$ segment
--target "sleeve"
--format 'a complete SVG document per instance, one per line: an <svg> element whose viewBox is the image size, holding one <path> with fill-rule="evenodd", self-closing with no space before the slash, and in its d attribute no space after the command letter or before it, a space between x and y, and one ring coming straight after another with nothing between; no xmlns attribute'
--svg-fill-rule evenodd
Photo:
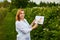
<svg viewBox="0 0 60 40"><path fill-rule="evenodd" d="M24 28L24 26L19 23L16 23L16 28L20 31L26 34L27 33L29 33L32 29L32 27L27 28L29 29Z"/></svg>

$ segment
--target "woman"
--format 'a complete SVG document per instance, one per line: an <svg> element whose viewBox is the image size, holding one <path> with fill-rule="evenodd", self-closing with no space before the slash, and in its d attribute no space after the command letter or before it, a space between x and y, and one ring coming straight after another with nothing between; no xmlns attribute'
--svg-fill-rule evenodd
<svg viewBox="0 0 60 40"><path fill-rule="evenodd" d="M18 31L17 40L31 40L30 36L30 32L34 29L37 28L38 24L34 22L36 21L34 20L31 24L30 26L29 24L25 18L23 17L25 16L24 11L23 9L19 9L17 12L16 17L16 23L15 21L16 29L17 33Z"/></svg>

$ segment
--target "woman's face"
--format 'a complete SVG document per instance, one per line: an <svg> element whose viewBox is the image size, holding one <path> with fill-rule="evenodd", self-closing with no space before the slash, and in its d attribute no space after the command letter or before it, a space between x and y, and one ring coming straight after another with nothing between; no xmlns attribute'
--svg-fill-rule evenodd
<svg viewBox="0 0 60 40"><path fill-rule="evenodd" d="M21 11L20 16L19 14L20 19L24 19L24 15L25 17L24 11Z"/></svg>

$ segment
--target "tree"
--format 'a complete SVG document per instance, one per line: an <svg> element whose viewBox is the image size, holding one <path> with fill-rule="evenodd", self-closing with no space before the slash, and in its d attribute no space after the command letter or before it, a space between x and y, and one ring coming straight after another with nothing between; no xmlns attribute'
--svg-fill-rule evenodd
<svg viewBox="0 0 60 40"><path fill-rule="evenodd" d="M11 6L14 8L25 8L27 5L29 0L11 0Z"/></svg>
<svg viewBox="0 0 60 40"><path fill-rule="evenodd" d="M3 5L3 7L7 7L11 4L6 0L4 0Z"/></svg>
<svg viewBox="0 0 60 40"><path fill-rule="evenodd" d="M2 1L4 2L0 2L0 7L5 7L3 8L9 7L10 3L6 0Z"/></svg>
<svg viewBox="0 0 60 40"><path fill-rule="evenodd" d="M36 7L38 5L34 2L29 2L27 6L28 7Z"/></svg>

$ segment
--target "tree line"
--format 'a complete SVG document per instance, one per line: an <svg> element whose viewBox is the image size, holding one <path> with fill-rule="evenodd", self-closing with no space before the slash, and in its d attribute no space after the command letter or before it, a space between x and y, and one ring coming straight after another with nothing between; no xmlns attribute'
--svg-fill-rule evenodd
<svg viewBox="0 0 60 40"><path fill-rule="evenodd" d="M58 3L52 2L54 3L50 2L51 3L47 2L47 3L41 1L39 4L36 4L35 2L28 0L11 0L11 2L9 2L6 0L2 1L4 2L0 2L0 9L2 7L6 8L7 7L11 9L16 8L25 8L30 7L28 8L37 7L49 7L56 6L60 6L60 4Z"/></svg>

